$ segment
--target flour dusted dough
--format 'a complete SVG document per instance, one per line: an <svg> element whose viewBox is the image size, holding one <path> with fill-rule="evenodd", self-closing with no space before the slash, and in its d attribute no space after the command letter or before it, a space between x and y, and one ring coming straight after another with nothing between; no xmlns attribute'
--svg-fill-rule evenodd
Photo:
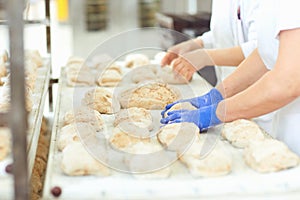
<svg viewBox="0 0 300 200"><path fill-rule="evenodd" d="M265 138L264 134L260 128L255 122L248 120L242 119L240 119L229 123L225 123L224 125L221 133L223 137L224 138L230 142L231 142L233 146L240 148L244 148L248 146L249 142L252 140L264 140Z"/></svg>
<svg viewBox="0 0 300 200"><path fill-rule="evenodd" d="M187 151L179 158L181 162L185 164L188 168L192 176L197 177L202 177L221 176L230 173L232 166L232 156L226 150L224 146L221 141L218 141L216 145L208 146L208 148L212 148L207 154L201 155L201 151L205 143L205 139L198 140L200 141L195 141Z"/></svg>
<svg viewBox="0 0 300 200"><path fill-rule="evenodd" d="M173 102L179 99L180 97L180 92L175 88L171 87L168 85L163 83L157 82L148 82L150 83L141 84L136 87L127 90L123 92L119 95L119 100L122 107L123 108L135 107L139 107L151 110L155 110L162 109L168 104Z"/></svg>
<svg viewBox="0 0 300 200"><path fill-rule="evenodd" d="M73 123L88 123L94 127L96 131L99 131L103 129L104 123L100 113L99 112L88 107L81 106L81 107L76 108L65 113L64 120L64 125L67 125Z"/></svg>
<svg viewBox="0 0 300 200"><path fill-rule="evenodd" d="M188 84L189 82L189 80L188 80L183 76L174 72L171 66L164 66L158 70L157 75L163 82L170 84Z"/></svg>
<svg viewBox="0 0 300 200"><path fill-rule="evenodd" d="M0 63L3 63L8 62L8 57L9 59L8 52L6 50L2 50L0 53Z"/></svg>
<svg viewBox="0 0 300 200"><path fill-rule="evenodd" d="M0 161L6 158L10 151L10 132L8 128L0 128Z"/></svg>
<svg viewBox="0 0 300 200"><path fill-rule="evenodd" d="M98 77L97 82L99 86L105 86L110 87L118 85L118 83L122 80L122 76L118 69L116 70L112 68L113 69L108 69L106 70Z"/></svg>
<svg viewBox="0 0 300 200"><path fill-rule="evenodd" d="M253 169L257 171L262 173L273 172L278 171L297 166L299 163L299 158L296 154L289 150L287 146L282 142L272 139L266 139L262 141L251 141L245 149L244 154L244 158L247 165Z"/></svg>
<svg viewBox="0 0 300 200"><path fill-rule="evenodd" d="M143 130L145 131L141 133L134 132L134 130L131 132L128 131L119 126L118 126L113 129L113 132L109 140L110 145L114 147L116 149L122 150L126 150L126 148L128 148L136 144L141 142L144 143L149 143L150 141L150 135L149 130L147 133L147 129Z"/></svg>
<svg viewBox="0 0 300 200"><path fill-rule="evenodd" d="M199 140L199 129L195 124L191 123L183 122L185 123L178 123L168 124L164 126L158 131L157 136L159 142L163 145L167 147L167 149L180 153L186 150L195 140Z"/></svg>
<svg viewBox="0 0 300 200"><path fill-rule="evenodd" d="M80 57L72 56L68 58L66 66L67 65L68 66L74 64L78 64L82 65L84 63L84 59Z"/></svg>
<svg viewBox="0 0 300 200"><path fill-rule="evenodd" d="M39 67L43 66L43 60L38 50L26 50L25 53L25 58L26 60L30 60L36 64L38 68Z"/></svg>
<svg viewBox="0 0 300 200"><path fill-rule="evenodd" d="M86 150L82 144L78 142L74 142L66 147L63 151L62 159L61 164L61 168L65 174L72 176L89 175L99 175L106 176L110 175L110 169L105 166L101 163L92 157Z"/></svg>
<svg viewBox="0 0 300 200"><path fill-rule="evenodd" d="M88 86L95 85L95 78L92 72L87 68L79 68L77 64L73 64L71 68L70 66L66 71L67 83L69 86Z"/></svg>
<svg viewBox="0 0 300 200"><path fill-rule="evenodd" d="M74 142L80 141L80 137L83 139L87 138L85 137L94 136L96 133L96 131L90 124L86 123L77 123L75 124L73 123L66 126L62 127L61 131L60 131L58 140L57 145L59 150L61 151L68 145Z"/></svg>
<svg viewBox="0 0 300 200"><path fill-rule="evenodd" d="M132 107L130 108L121 110L120 112L116 114L114 122L114 126L116 126L118 125L122 122L132 122L132 124L136 125L136 126L149 129L151 131L153 128L153 120L150 111L143 108Z"/></svg>
<svg viewBox="0 0 300 200"><path fill-rule="evenodd" d="M178 103L174 105L166 112L165 111L164 117L165 117L169 116L167 115L170 111L179 110L194 110L198 109L191 104L192 103L186 102L181 102L183 103Z"/></svg>
<svg viewBox="0 0 300 200"><path fill-rule="evenodd" d="M126 56L125 61L125 66L129 68L141 66L145 65L150 64L150 60L149 59L146 55L140 54L130 54Z"/></svg>
<svg viewBox="0 0 300 200"><path fill-rule="evenodd" d="M3 77L5 77L7 75L7 71L5 65L5 64L0 62L0 78Z"/></svg>
<svg viewBox="0 0 300 200"><path fill-rule="evenodd" d="M131 78L134 83L140 83L146 81L159 79L158 78L156 75L156 70L157 66L155 65L146 65L148 66L144 66L133 69L130 73L131 73Z"/></svg>
<svg viewBox="0 0 300 200"><path fill-rule="evenodd" d="M82 100L82 104L87 106L98 111L99 112L105 114L110 114L118 112L120 109L120 105L118 101L115 98L112 93L105 89L104 88L96 87L97 88L88 91L85 95L84 99Z"/></svg>

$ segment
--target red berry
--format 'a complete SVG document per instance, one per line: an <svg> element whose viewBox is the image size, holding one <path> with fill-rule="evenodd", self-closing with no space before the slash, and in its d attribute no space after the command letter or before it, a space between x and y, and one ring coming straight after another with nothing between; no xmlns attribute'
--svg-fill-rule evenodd
<svg viewBox="0 0 300 200"><path fill-rule="evenodd" d="M56 197L59 197L60 196L62 191L60 187L56 186L52 188L51 191L52 195Z"/></svg>

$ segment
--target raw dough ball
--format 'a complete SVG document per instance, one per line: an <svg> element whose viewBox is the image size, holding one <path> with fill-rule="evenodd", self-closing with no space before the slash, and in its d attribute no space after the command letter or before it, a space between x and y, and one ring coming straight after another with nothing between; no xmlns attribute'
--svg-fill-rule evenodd
<svg viewBox="0 0 300 200"><path fill-rule="evenodd" d="M299 158L296 154L289 150L287 146L282 142L272 139L266 139L262 141L251 141L245 149L244 154L244 158L247 165L256 171L264 173L269 172L273 172L278 171L297 166L299 163Z"/></svg>
<svg viewBox="0 0 300 200"><path fill-rule="evenodd" d="M126 56L125 61L125 66L129 68L141 66L145 65L150 64L150 60L149 59L146 55L140 54L130 54Z"/></svg>
<svg viewBox="0 0 300 200"><path fill-rule="evenodd" d="M93 73L86 67L80 67L81 65L74 64L68 68L66 72L68 86L90 86L95 84L95 78Z"/></svg>
<svg viewBox="0 0 300 200"><path fill-rule="evenodd" d="M157 135L158 141L162 144L167 147L168 150L175 151L179 153L183 152L192 144L194 140L199 140L199 129L195 124L191 123L183 122L185 123L178 123L168 124L164 126L158 131Z"/></svg>
<svg viewBox="0 0 300 200"><path fill-rule="evenodd" d="M118 114L117 112L114 122L114 126L116 126L120 124L122 122L130 122L138 127L147 128L151 131L153 128L153 120L150 111L143 108L132 107L130 108L121 110Z"/></svg>
<svg viewBox="0 0 300 200"><path fill-rule="evenodd" d="M0 78L3 77L5 77L7 75L7 71L5 65L5 64L0 62Z"/></svg>
<svg viewBox="0 0 300 200"><path fill-rule="evenodd" d="M0 63L3 63L8 62L8 57L9 59L8 52L6 50L2 50L0 53Z"/></svg>
<svg viewBox="0 0 300 200"><path fill-rule="evenodd" d="M8 128L0 128L0 161L6 158L10 151L10 132Z"/></svg>
<svg viewBox="0 0 300 200"><path fill-rule="evenodd" d="M106 114L110 114L118 112L120 109L120 105L118 101L114 98L112 93L107 90L106 89L97 87L97 88L90 90L86 93L84 99L82 100L82 104L85 105L86 105L92 109L94 109L101 113Z"/></svg>
<svg viewBox="0 0 300 200"><path fill-rule="evenodd" d="M103 129L104 123L103 119L102 119L101 115L98 111L91 109L88 107L86 107L82 106L69 111L65 113L64 120L64 125L67 125L73 123L88 123L93 126L96 131L99 131Z"/></svg>
<svg viewBox="0 0 300 200"><path fill-rule="evenodd" d="M65 147L74 142L80 141L80 136L83 140L86 138L90 136L94 136L96 133L96 131L90 124L86 123L78 123L74 124L75 123L62 127L62 128L60 132L57 144L59 150L62 151Z"/></svg>
<svg viewBox="0 0 300 200"><path fill-rule="evenodd" d="M111 137L109 139L110 144L115 148L121 150L126 150L126 148L128 148L133 145L141 142L145 143L149 143L150 141L150 134L148 130L146 129L145 128L144 132L135 132L135 130L132 130L132 132L125 130L121 127L118 126L113 129L113 133Z"/></svg>
<svg viewBox="0 0 300 200"><path fill-rule="evenodd" d="M109 168L108 168L98 161L91 156L86 150L82 144L78 142L74 142L66 147L63 151L62 159L61 164L61 168L65 174L72 176L89 175L95 174L98 175L109 176L110 172Z"/></svg>
<svg viewBox="0 0 300 200"><path fill-rule="evenodd" d="M183 103L178 103L174 105L168 110L167 111L166 113L165 111L164 117L165 117L169 116L167 115L170 111L179 110L194 110L198 109L191 104L192 103L186 102L181 102Z"/></svg>
<svg viewBox="0 0 300 200"><path fill-rule="evenodd" d="M157 76L164 82L170 84L187 84L190 82L186 78L181 75L174 72L171 66L164 66L164 67L159 69L157 73Z"/></svg>
<svg viewBox="0 0 300 200"><path fill-rule="evenodd" d="M155 80L159 78L156 75L156 70L157 66L155 65L148 65L146 66L139 67L135 69L134 69L130 72L131 74L131 78L134 83L140 83L146 81Z"/></svg>
<svg viewBox="0 0 300 200"><path fill-rule="evenodd" d="M163 109L166 105L175 101L179 99L180 97L180 92L175 88L171 87L168 85L163 83L155 82L149 82L127 90L121 93L119 97L120 103L123 109L124 108L135 107L139 107L144 108L149 110L153 109L154 110L159 110Z"/></svg>
<svg viewBox="0 0 300 200"><path fill-rule="evenodd" d="M223 144L219 141L218 142L206 155L201 155L201 150L204 144L204 140L199 141L201 142L194 142L190 148L180 157L180 161L184 163L188 168L189 169L192 176L197 177L202 176L200 177L221 176L230 173L232 166L232 157L225 149Z"/></svg>
<svg viewBox="0 0 300 200"><path fill-rule="evenodd" d="M36 64L38 68L39 67L43 66L43 60L38 50L26 50L25 53L25 58L26 60L30 60Z"/></svg>
<svg viewBox="0 0 300 200"><path fill-rule="evenodd" d="M68 66L74 64L78 64L82 65L84 63L84 59L80 57L72 56L68 58L66 66L67 65Z"/></svg>
<svg viewBox="0 0 300 200"><path fill-rule="evenodd" d="M97 80L98 85L101 86L105 86L110 87L115 86L122 80L122 76L119 70L112 68L111 69L107 69L102 72L104 73L101 73Z"/></svg>
<svg viewBox="0 0 300 200"><path fill-rule="evenodd" d="M254 122L249 120L241 119L228 123L225 123L224 125L221 133L223 137L224 138L230 142L231 142L233 146L240 148L244 148L248 146L248 145L251 140L263 140L266 138L265 137L259 126Z"/></svg>

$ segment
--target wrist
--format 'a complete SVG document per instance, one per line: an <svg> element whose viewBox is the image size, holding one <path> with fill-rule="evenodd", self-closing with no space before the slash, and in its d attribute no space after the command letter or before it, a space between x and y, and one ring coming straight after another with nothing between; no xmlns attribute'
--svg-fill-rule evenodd
<svg viewBox="0 0 300 200"><path fill-rule="evenodd" d="M196 43L197 43L198 46L199 44L199 48L204 48L204 45L202 39L198 38L196 38L192 40Z"/></svg>

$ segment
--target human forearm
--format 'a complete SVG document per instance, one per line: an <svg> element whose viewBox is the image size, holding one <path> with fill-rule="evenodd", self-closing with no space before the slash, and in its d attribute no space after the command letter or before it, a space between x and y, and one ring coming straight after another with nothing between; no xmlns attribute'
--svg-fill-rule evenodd
<svg viewBox="0 0 300 200"><path fill-rule="evenodd" d="M209 55L214 62L215 65L220 66L238 66L245 58L241 47L237 46L237 47L222 49L211 49L207 50L208 55Z"/></svg>

